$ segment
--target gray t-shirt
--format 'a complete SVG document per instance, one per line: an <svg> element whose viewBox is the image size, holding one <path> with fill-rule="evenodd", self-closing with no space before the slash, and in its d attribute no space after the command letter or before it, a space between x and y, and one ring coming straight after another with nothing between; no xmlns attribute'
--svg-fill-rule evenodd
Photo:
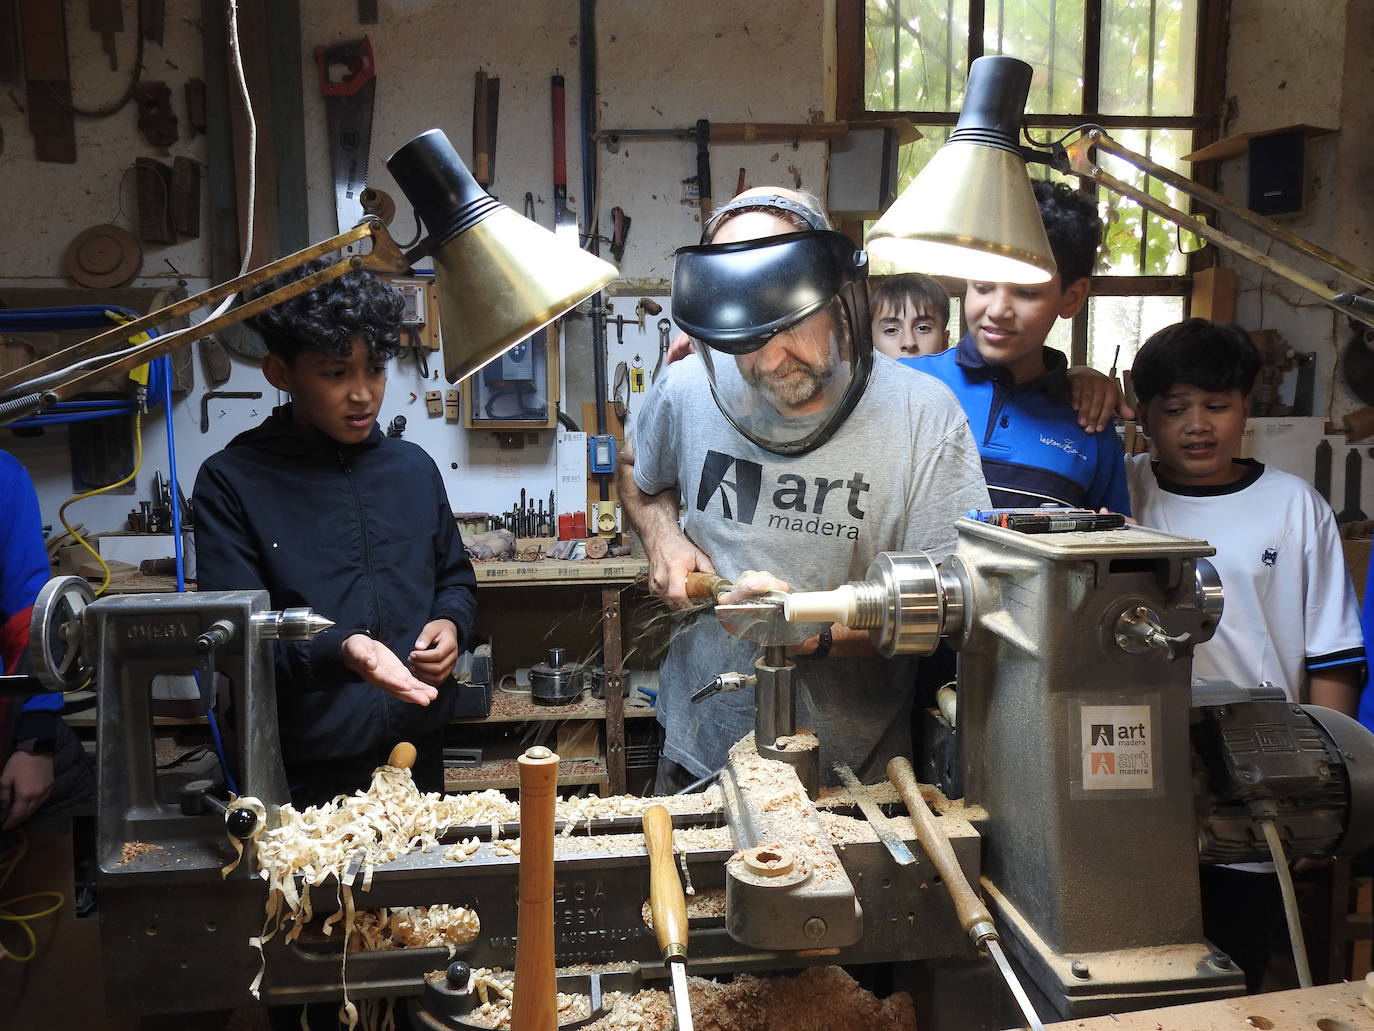
<svg viewBox="0 0 1374 1031"><path fill-rule="evenodd" d="M635 483L648 495L674 488L686 505L685 533L711 559L720 575L733 579L748 569L772 571L796 591L826 590L862 576L880 551L927 551L939 562L955 548L954 520L969 510L990 505L977 448L955 396L940 382L878 355L865 393L833 438L801 456L780 456L756 447L732 427L716 408L702 362L693 355L664 369L636 416L633 437ZM832 763L843 758L863 777L878 777L889 757L911 754L910 715L914 660L873 658L800 661L796 670L798 723L820 735L823 779L833 784ZM753 690L721 693L694 705L689 696L722 672L750 673L761 648L727 634L708 610L680 619L659 677L658 717L666 731L665 754L700 777L723 766L729 746L753 729Z"/></svg>

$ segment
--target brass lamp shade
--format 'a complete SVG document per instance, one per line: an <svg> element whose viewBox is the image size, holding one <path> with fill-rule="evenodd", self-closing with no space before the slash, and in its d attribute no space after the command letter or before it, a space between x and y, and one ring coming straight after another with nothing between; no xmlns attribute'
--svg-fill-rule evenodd
<svg viewBox="0 0 1374 1031"><path fill-rule="evenodd" d="M870 231L866 240L873 275L919 272L987 282L1042 283L1050 280L1057 269L1022 158L1009 151L973 143L950 142L943 146Z"/></svg>
<svg viewBox="0 0 1374 1031"><path fill-rule="evenodd" d="M972 63L959 122L948 141L870 230L866 240L873 274L920 272L986 282L1041 283L1051 280L1056 268L1018 142L1032 71L1027 63L1001 55L980 57Z"/></svg>
<svg viewBox="0 0 1374 1031"><path fill-rule="evenodd" d="M436 129L417 136L389 158L387 165L430 233L414 254L433 255L439 299L445 374L453 384L467 377L616 278L617 268L505 207L479 187L443 133Z"/></svg>

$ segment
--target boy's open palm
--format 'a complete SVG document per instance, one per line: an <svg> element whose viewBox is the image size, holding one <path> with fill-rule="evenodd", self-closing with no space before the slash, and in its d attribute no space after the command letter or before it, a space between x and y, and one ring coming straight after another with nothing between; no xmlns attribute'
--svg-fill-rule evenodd
<svg viewBox="0 0 1374 1031"><path fill-rule="evenodd" d="M354 634L345 640L342 651L344 665L374 687L403 701L426 706L437 697L436 689L418 679L401 659L385 645L362 634Z"/></svg>

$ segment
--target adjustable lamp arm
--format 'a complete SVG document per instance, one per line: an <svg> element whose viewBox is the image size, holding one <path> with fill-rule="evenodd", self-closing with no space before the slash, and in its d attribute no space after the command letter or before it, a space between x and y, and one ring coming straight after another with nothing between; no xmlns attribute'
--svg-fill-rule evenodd
<svg viewBox="0 0 1374 1031"><path fill-rule="evenodd" d="M367 218L345 232L128 323L120 325L0 377L0 426L83 392L91 381L136 367L311 290L356 269L402 274L410 271L410 265L380 219ZM219 316L183 330L170 332L135 347L126 346L129 338L219 302L323 256L368 238L373 242L367 255L356 255L233 308Z"/></svg>
<svg viewBox="0 0 1374 1031"><path fill-rule="evenodd" d="M1309 292L1348 317L1374 327L1374 304L1348 293L1338 293L1331 288L1214 227L1110 175L1091 159L1090 152L1096 147L1118 157L1142 171L1219 210L1316 261L1359 282L1363 288L1374 289L1374 274L1291 232L1275 222L1234 203L1219 194L1121 145L1099 127L1090 127L1066 147L1057 147L1050 163L1061 172L1070 173L1099 184L1138 203L1146 209L1204 239L1263 267Z"/></svg>

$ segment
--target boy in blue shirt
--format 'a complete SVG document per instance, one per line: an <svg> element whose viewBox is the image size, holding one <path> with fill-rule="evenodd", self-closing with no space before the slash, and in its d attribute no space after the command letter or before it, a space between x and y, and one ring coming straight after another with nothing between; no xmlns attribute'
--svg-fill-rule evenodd
<svg viewBox="0 0 1374 1031"><path fill-rule="evenodd" d="M1093 201L1061 184L1035 182L1035 194L1059 272L1049 283L1029 285L969 281L963 309L969 332L955 347L940 354L901 359L901 363L942 380L958 397L977 440L992 503L999 507L1035 507L1048 504L1130 513L1121 445L1114 431L1092 432L1082 427L1074 410L1066 356L1044 344L1057 319L1074 317L1087 301L1092 270L1103 232Z"/></svg>

